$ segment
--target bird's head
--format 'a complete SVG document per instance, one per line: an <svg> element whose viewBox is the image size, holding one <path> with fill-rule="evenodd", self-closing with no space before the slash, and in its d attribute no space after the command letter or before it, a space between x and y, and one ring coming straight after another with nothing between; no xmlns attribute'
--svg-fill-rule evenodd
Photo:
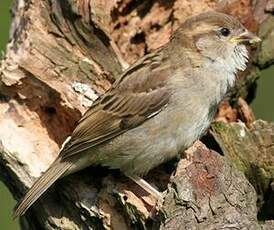
<svg viewBox="0 0 274 230"><path fill-rule="evenodd" d="M207 12L191 18L185 21L185 22L175 34L173 38L180 37L185 46L195 50L203 57L204 57L210 61L218 63L224 67L228 71L235 73L239 70L245 70L248 59L248 55L247 46L259 42L261 38L250 32L236 19L231 16L222 13L212 12Z"/></svg>

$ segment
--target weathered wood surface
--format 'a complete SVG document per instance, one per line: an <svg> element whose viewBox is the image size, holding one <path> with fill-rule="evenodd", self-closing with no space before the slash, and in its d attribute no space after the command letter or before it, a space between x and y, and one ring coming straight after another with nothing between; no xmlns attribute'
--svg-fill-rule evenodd
<svg viewBox="0 0 274 230"><path fill-rule="evenodd" d="M99 168L90 168L61 180L21 219L22 229L258 229L273 229L273 179L273 151L274 135L273 124L262 121L253 121L245 102L238 100L240 96L248 101L252 98L254 82L258 77L259 69L269 67L274 61L274 30L273 1L259 0L191 1L183 0L161 1L136 1L132 0L114 1L95 0L61 1L45 0L41 1L27 0L16 0L13 9L13 19L7 52L1 63L0 78L0 176L16 199L20 199L27 189L55 158L62 143L72 130L80 116L95 99L106 91L123 70L141 56L167 42L172 33L188 16L213 9L229 13L238 17L251 31L258 31L263 40L260 48L254 52L254 58L248 71L239 77L236 88L228 97L231 103L223 102L210 134L203 142L219 153L209 149L199 142L186 153L187 159L180 160L178 164L172 163L154 170L147 176L147 180L167 194L161 210L155 210L155 200L144 193L138 187L118 173ZM258 210L260 220L270 220L267 222L258 222L257 216ZM133 191L137 191L141 196L137 198Z"/></svg>

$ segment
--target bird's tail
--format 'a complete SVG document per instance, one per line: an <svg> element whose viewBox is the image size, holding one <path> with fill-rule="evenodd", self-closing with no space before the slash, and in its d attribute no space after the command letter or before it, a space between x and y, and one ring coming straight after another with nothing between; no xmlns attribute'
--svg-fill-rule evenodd
<svg viewBox="0 0 274 230"><path fill-rule="evenodd" d="M57 159L52 164L43 175L39 178L35 182L20 202L16 205L15 210L13 215L14 217L15 218L24 214L28 209L45 191L59 178L70 168L73 163L73 162L68 161L64 161L64 162Z"/></svg>

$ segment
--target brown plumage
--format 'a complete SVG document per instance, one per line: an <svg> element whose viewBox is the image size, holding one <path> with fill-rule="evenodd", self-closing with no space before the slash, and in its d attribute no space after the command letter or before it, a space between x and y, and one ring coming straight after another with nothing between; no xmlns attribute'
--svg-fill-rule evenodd
<svg viewBox="0 0 274 230"><path fill-rule="evenodd" d="M188 20L177 30L168 44L140 59L133 65L117 80L109 91L95 102L82 118L57 158L45 173L36 181L16 208L14 215L18 216L24 214L27 209L59 178L89 166L99 164L120 170L153 195L159 196L159 193L138 176L146 173L152 168L176 156L176 154L188 147L203 134L210 124L218 104L234 82L236 71L245 69L247 57L246 43L259 40L256 36L250 33L235 19L227 15L212 12L203 14Z"/></svg>

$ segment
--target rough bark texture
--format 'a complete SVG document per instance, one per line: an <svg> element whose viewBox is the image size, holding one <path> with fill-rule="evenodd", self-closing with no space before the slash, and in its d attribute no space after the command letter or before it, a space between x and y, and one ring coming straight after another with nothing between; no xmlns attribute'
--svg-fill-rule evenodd
<svg viewBox="0 0 274 230"><path fill-rule="evenodd" d="M209 10L219 10L236 16L251 30L259 33L263 41L259 49L253 51L255 57L248 70L239 77L235 89L221 105L214 125L203 141L209 147L216 151L210 150L202 143L198 142L184 154L184 158L176 166L174 162L155 169L147 176L147 180L166 193L163 205L158 211L155 200L146 194L137 186L115 171L99 168L90 168L61 180L46 193L21 220L21 229L273 229L274 178L274 124L255 120L245 100L250 101L254 93L254 85L260 69L270 66L274 61L274 32L273 1L261 0L254 1L248 0L204 0L200 1L176 0L169 1L159 0L138 1L132 0L118 0L114 1L100 0L66 0L62 1L46 0L16 0L13 7L13 18L7 52L1 63L0 76L0 176L16 199L20 199L27 189L55 158L62 143L73 129L80 116L95 99L106 91L123 70L141 56L167 42L172 33L188 16Z"/></svg>

